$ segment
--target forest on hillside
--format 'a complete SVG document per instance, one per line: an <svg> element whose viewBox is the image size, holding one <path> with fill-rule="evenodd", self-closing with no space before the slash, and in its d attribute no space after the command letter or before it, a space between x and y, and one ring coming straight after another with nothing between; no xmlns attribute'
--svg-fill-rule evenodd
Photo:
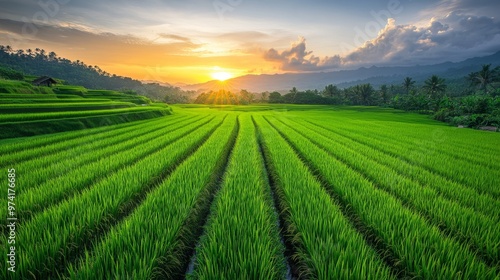
<svg viewBox="0 0 500 280"><path fill-rule="evenodd" d="M90 89L100 89L126 91L133 91L139 94L144 95L154 100L170 103L186 103L195 92L184 91L178 87L161 85L157 83L144 83L138 80L109 73L102 69L96 65L89 65L79 60L74 61L60 57L54 52L48 52L43 49L37 48L24 50L20 49L16 50L8 46L0 45L0 67L4 68L2 76L6 78L23 79L22 74L37 76L49 76L63 80L66 84L80 85Z"/></svg>
<svg viewBox="0 0 500 280"><path fill-rule="evenodd" d="M264 103L346 105L381 106L432 115L434 119L450 123L453 125L476 128L489 126L500 127L500 66L494 67L490 64L485 64L477 71L471 73L460 81L461 87L457 91L458 85L448 82L443 78L436 75L432 75L420 85L411 77L406 77L400 84L384 85L376 88L369 83L359 84L345 88L341 88L335 85L328 85L322 90L309 90L301 91L294 87L286 95L276 91L257 94L251 94L247 91L243 90L237 93L224 90L206 92L199 95L194 102L201 104L239 104Z"/></svg>
<svg viewBox="0 0 500 280"><path fill-rule="evenodd" d="M178 87L161 85L157 83L145 83L131 78L108 73L97 66L88 65L79 60L73 61L60 57L55 53L39 49L15 50L8 46L0 46L0 77L22 80L25 74L37 76L47 75L63 80L66 84L81 85L90 89L101 89L116 90L141 94L154 100L171 103L226 104L243 105L257 103L314 104L380 106L433 115L434 119L450 123L458 126L473 127L500 126L500 67L487 64L459 80L448 81L436 75L431 76L420 85L411 77L407 77L398 84L383 85L377 88L370 83L364 83L344 88L331 84L320 90L299 90L291 85L291 90L284 94L276 91L270 92L253 93L243 89L238 92L219 90L198 93L194 91L185 91Z"/></svg>

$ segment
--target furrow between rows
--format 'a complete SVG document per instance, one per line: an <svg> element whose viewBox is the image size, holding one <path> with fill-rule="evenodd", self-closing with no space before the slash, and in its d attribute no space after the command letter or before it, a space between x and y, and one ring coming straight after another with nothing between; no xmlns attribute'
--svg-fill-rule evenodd
<svg viewBox="0 0 500 280"><path fill-rule="evenodd" d="M154 188L169 175L172 170L198 149L224 121L220 119L197 130L190 135L174 142L166 147L134 164L126 167L85 190L75 199L67 200L62 203L48 209L35 217L18 230L17 238L19 245L19 259L23 260L18 267L14 279L45 279L59 276L67 265L75 261L103 235L132 212ZM2 268L2 276L6 277L7 270Z"/></svg>
<svg viewBox="0 0 500 280"><path fill-rule="evenodd" d="M189 260L189 255L195 243L204 220L203 213L207 211L219 179L224 169L238 131L235 118L230 116L194 154L176 168L170 177L159 185L128 218L112 230L89 252L76 264L68 269L71 279L176 279L184 273L185 266Z"/></svg>
<svg viewBox="0 0 500 280"><path fill-rule="evenodd" d="M491 279L495 277L496 273L495 269L490 268L480 260L465 246L452 239L443 236L438 228L429 224L423 217L406 208L401 202L385 191L377 189L372 183L313 143L302 136L296 135L288 139L302 156L312 170L316 170L332 190L341 200L345 207L351 207L360 220L384 242L386 247L390 248L399 265L405 268L404 276L439 279ZM293 135L289 130L286 135Z"/></svg>

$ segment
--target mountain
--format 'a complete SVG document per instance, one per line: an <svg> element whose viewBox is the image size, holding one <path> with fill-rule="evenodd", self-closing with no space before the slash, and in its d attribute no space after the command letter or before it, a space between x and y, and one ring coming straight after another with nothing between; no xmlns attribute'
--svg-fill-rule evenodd
<svg viewBox="0 0 500 280"><path fill-rule="evenodd" d="M401 84L404 78L408 76L413 78L417 83L421 83L431 75L437 75L450 80L457 79L461 79L471 72L478 71L483 64L493 64L493 66L500 65L500 51L490 56L472 58L459 62L448 62L432 65L420 65L404 67L391 67L387 66L381 67L373 66L368 68L364 67L354 70L343 70L330 72L310 73L292 73L268 75L248 75L226 80L225 85L230 89L236 91L243 89L253 92L275 91L288 92L293 86L299 90L314 89L323 89L326 85L335 84L342 88L363 83L370 83L374 86L379 86L383 84ZM181 87L185 90L189 90L206 91L220 88L220 81L211 81L205 83L185 86Z"/></svg>

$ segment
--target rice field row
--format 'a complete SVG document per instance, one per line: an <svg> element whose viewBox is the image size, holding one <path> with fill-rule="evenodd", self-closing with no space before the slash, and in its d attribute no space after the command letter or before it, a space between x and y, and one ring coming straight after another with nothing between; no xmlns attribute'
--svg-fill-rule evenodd
<svg viewBox="0 0 500 280"><path fill-rule="evenodd" d="M20 95L12 97L11 95L5 95L0 94L0 104L21 105L21 104L34 106L49 104L58 105L63 103L70 104L76 104L84 102L89 104L102 103L115 103L115 101L108 101L101 98L84 98L86 99L78 98L57 98L57 96L51 96L43 98L33 97L24 95Z"/></svg>
<svg viewBox="0 0 500 280"><path fill-rule="evenodd" d="M114 109L135 107L139 105L131 103L125 102L74 102L66 103L59 102L55 103L29 104L0 104L0 114L10 114L33 113L57 112L74 111L97 110Z"/></svg>
<svg viewBox="0 0 500 280"><path fill-rule="evenodd" d="M215 198L205 232L196 250L189 277L196 279L208 279L212 278L225 279L237 279L244 275L250 279L282 279L287 275L284 251L279 234L278 219L267 178L264 162L256 137L256 129L249 115L241 115L240 119L240 131L218 194ZM232 218L227 218L227 213L231 213ZM244 161L248 164L240 164ZM221 247L221 243L226 245Z"/></svg>
<svg viewBox="0 0 500 280"><path fill-rule="evenodd" d="M155 119L73 132L0 141L0 165L4 170L16 168L16 189L15 272L8 270L10 264L4 261L0 265L2 279L500 279L500 173L496 159L500 158L500 138L498 134L452 128L426 120L422 116L365 109L356 111L322 106L300 111L300 106L256 111L217 108L188 107L175 109L176 114ZM11 252L11 229L2 223L0 245L4 256ZM10 215L6 206L0 212L2 218ZM5 206L9 198L5 194L0 200ZM0 176L7 183L7 171ZM439 137L431 138L436 130Z"/></svg>
<svg viewBox="0 0 500 280"><path fill-rule="evenodd" d="M81 117L96 116L100 116L113 115L125 113L142 112L154 110L159 110L155 107L142 106L140 107L112 109L95 110L79 111L59 112L37 113L31 113L9 114L0 114L0 123L13 122L19 122L32 121L54 119L64 119Z"/></svg>

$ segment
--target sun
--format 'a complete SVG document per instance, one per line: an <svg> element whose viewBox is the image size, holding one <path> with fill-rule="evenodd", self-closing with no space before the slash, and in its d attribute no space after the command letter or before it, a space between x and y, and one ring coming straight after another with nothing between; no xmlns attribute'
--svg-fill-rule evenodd
<svg viewBox="0 0 500 280"><path fill-rule="evenodd" d="M211 74L212 79L220 81L225 81L233 77L233 75L220 67L218 66L214 66Z"/></svg>
<svg viewBox="0 0 500 280"><path fill-rule="evenodd" d="M219 72L213 72L211 75L213 79L220 81L225 81L231 78L232 78L232 74L231 74L227 72L221 71L217 71Z"/></svg>

